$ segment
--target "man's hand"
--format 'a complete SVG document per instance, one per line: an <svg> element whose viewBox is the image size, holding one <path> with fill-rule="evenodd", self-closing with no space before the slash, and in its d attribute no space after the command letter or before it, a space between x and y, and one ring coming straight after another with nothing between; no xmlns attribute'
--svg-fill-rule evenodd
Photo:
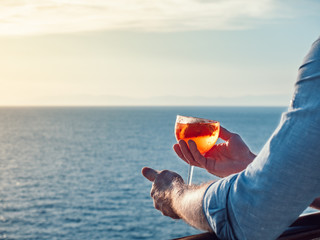
<svg viewBox="0 0 320 240"><path fill-rule="evenodd" d="M193 227L203 230L212 231L207 221L203 211L202 204L203 196L210 183L208 183L198 186L194 185L190 186L186 185L180 175L174 172L167 170L159 171L146 167L142 169L142 175L152 182L151 195L154 201L154 207L163 213L163 215L168 216L174 219L182 219Z"/></svg>
<svg viewBox="0 0 320 240"><path fill-rule="evenodd" d="M214 146L213 148L203 155L198 151L195 141L189 140L188 145L181 139L177 145L176 143L173 147L178 156L183 160L189 164L206 169L209 172L217 176L222 177L228 176L228 175L239 172L246 168L253 160L256 157L250 150L238 134L232 133L225 129L226 128L221 127L219 137L226 142Z"/></svg>
<svg viewBox="0 0 320 240"><path fill-rule="evenodd" d="M180 216L176 212L176 211L173 207L173 202L174 198L177 198L179 194L182 190L184 185L184 182L181 176L174 172L167 170L159 171L146 167L141 170L144 177L145 177L153 183L151 190L151 196L154 202L154 206L157 210L161 211L163 215L170 217L174 219L180 219Z"/></svg>

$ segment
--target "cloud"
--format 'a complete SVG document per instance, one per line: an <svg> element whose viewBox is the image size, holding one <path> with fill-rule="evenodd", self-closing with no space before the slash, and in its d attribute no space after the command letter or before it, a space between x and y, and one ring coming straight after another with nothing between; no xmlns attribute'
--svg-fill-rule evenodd
<svg viewBox="0 0 320 240"><path fill-rule="evenodd" d="M270 18L275 8L275 0L163 0L159 1L153 0L40 0L2 0L0 8L0 35L25 35L104 30L122 30L166 32L175 31L203 30L205 29L222 30L245 29L252 27L255 21Z"/></svg>

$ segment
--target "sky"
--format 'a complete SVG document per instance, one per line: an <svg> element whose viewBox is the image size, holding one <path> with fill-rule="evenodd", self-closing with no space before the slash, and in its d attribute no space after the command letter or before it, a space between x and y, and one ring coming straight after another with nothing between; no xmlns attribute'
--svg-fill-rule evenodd
<svg viewBox="0 0 320 240"><path fill-rule="evenodd" d="M188 0L113 0L0 0L0 106L48 106L91 105L97 106L112 105L269 105L286 106L290 101L298 68L311 45L320 35L320 1L316 0Z"/></svg>

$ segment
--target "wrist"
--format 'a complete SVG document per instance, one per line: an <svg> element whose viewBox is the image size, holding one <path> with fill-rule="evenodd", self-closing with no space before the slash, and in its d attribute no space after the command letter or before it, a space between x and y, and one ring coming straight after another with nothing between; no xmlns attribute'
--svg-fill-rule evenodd
<svg viewBox="0 0 320 240"><path fill-rule="evenodd" d="M198 229L208 231L212 231L203 212L202 202L205 191L212 182L211 182L200 185L195 185L177 184L174 189L175 189L172 195L172 209L179 218L185 221L192 226Z"/></svg>
<svg viewBox="0 0 320 240"><path fill-rule="evenodd" d="M183 197L187 191L190 186L189 186L183 182L178 181L174 181L172 186L171 199L171 205L172 209L176 215L182 218L181 212L180 210Z"/></svg>
<svg viewBox="0 0 320 240"><path fill-rule="evenodd" d="M242 163L243 165L243 169L245 169L256 157L256 155L249 150L246 157L244 159Z"/></svg>
<svg viewBox="0 0 320 240"><path fill-rule="evenodd" d="M248 160L249 164L256 158L256 155L250 151L249 152L249 156Z"/></svg>

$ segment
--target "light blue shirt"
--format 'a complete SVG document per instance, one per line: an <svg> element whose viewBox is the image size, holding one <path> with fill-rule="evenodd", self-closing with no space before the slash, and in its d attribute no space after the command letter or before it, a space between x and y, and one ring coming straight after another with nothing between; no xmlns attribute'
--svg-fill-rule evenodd
<svg viewBox="0 0 320 240"><path fill-rule="evenodd" d="M265 239L276 239L308 206L314 199L320 196L320 37L313 45L299 70L298 77L292 102L287 112L283 114L278 127L253 162L242 172L229 176L214 183L207 189L203 201L203 208L209 224L220 239L260 240Z"/></svg>

